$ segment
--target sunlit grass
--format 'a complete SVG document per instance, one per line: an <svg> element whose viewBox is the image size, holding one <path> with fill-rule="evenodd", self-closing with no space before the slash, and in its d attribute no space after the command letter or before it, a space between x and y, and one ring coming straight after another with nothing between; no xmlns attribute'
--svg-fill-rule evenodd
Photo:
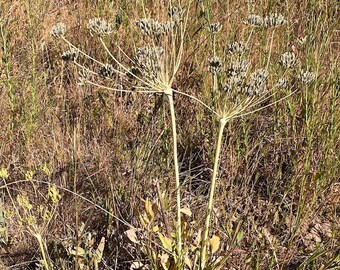
<svg viewBox="0 0 340 270"><path fill-rule="evenodd" d="M215 269L219 267L249 269L330 269L338 267L339 228L338 224L339 186L339 90L337 9L335 1L301 2L299 6L293 1L257 6L250 4L239 6L231 1L210 1L171 3L185 9L183 22L177 30L156 39L143 35L135 22L143 18L152 18L160 22L168 20L169 3L145 1L90 4L81 0L76 7L69 4L61 7L15 2L1 2L0 8L5 11L0 18L1 42L0 112L2 124L0 131L0 166L2 170L0 210L6 222L0 222L1 247L8 251L4 261L5 266L28 265L27 261L39 262L46 269L82 269L86 266L102 269L147 265L164 269L164 261L176 265L177 269ZM243 84L250 84L252 74L260 69L268 71L267 90L259 95L242 95L234 99L221 90L231 79L227 71L236 57L227 45L240 41L248 48L242 56L248 61ZM156 77L130 71L136 64L138 48L162 46L165 53ZM273 21L269 16L259 27L245 24L250 13L264 17L271 13L282 13L286 22L268 30ZM95 17L105 18L111 26L108 36L89 34L88 20ZM61 40L50 38L50 29L58 22L64 22L67 29ZM23 220L23 210L16 199L25 196L32 207L29 211L31 219ZM48 195L51 187L56 187L62 196L60 202L55 206ZM212 35L210 24L220 23L223 28ZM209 68L209 62L214 68L219 67L218 58L221 62L221 73ZM75 49L75 55L62 55L65 51ZM49 209L52 215L48 215L38 209ZM147 222L143 225L140 219L147 217Z"/></svg>

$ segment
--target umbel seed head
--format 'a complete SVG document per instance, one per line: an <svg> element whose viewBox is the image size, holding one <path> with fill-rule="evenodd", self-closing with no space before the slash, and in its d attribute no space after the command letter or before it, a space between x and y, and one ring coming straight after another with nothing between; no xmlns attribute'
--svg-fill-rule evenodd
<svg viewBox="0 0 340 270"><path fill-rule="evenodd" d="M138 49L134 57L133 56L133 61L135 65L132 70L134 75L139 73L146 78L152 81L154 81L159 77L162 70L162 64L164 52L164 49L161 47L153 47L149 46L149 47L138 48Z"/></svg>
<svg viewBox="0 0 340 270"><path fill-rule="evenodd" d="M257 27L261 27L264 23L264 18L263 20L262 16L254 14L249 14L245 22L246 24Z"/></svg>
<svg viewBox="0 0 340 270"><path fill-rule="evenodd" d="M222 30L222 26L219 22L215 22L217 23L210 24L209 29L212 34L216 34L216 33L220 32L221 28Z"/></svg>
<svg viewBox="0 0 340 270"><path fill-rule="evenodd" d="M94 32L101 36L107 35L111 33L113 31L112 26L112 25L105 20L97 17L96 17L89 20L88 27L92 33L93 32Z"/></svg>
<svg viewBox="0 0 340 270"><path fill-rule="evenodd" d="M268 15L264 18L264 23L265 27L269 28L271 27L275 27L283 25L287 22L283 15L282 15L278 13L272 13Z"/></svg>
<svg viewBox="0 0 340 270"><path fill-rule="evenodd" d="M228 51L230 54L234 54L241 55L245 52L246 48L244 44L240 42L233 42L228 45Z"/></svg>
<svg viewBox="0 0 340 270"><path fill-rule="evenodd" d="M51 35L56 38L58 38L64 36L66 31L66 28L64 23L61 22L57 24L52 27L51 31Z"/></svg>
<svg viewBox="0 0 340 270"><path fill-rule="evenodd" d="M68 50L63 53L62 56L61 55L63 61L72 61L76 60L79 54L79 51L77 49L73 48L72 48Z"/></svg>
<svg viewBox="0 0 340 270"><path fill-rule="evenodd" d="M299 77L302 83L306 84L306 85L310 84L315 81L316 77L314 73L307 71L306 71L302 69L300 73Z"/></svg>
<svg viewBox="0 0 340 270"><path fill-rule="evenodd" d="M259 69L257 70L251 74L250 79L250 83L245 86L243 92L244 90L245 94L252 96L257 95L261 95L267 91L267 89L266 85L269 74L267 70L261 69Z"/></svg>
<svg viewBox="0 0 340 270"><path fill-rule="evenodd" d="M154 36L159 36L164 35L168 33L172 30L174 22L173 21L169 22L159 22L153 19L149 18L143 18L145 19L141 19L136 22L136 26L140 28L142 32L143 35L146 35L151 37Z"/></svg>
<svg viewBox="0 0 340 270"><path fill-rule="evenodd" d="M102 66L101 66L99 70L99 74L103 77L109 77L113 76L114 72L114 69L112 65L111 64L107 64Z"/></svg>
<svg viewBox="0 0 340 270"><path fill-rule="evenodd" d="M216 57L215 58L211 58L209 62L209 66L208 68L209 72L210 72L215 75L220 74L222 70L222 63L220 59L221 58Z"/></svg>
<svg viewBox="0 0 340 270"><path fill-rule="evenodd" d="M182 8L174 6L171 6L168 13L169 16L175 24L176 24L180 23L183 19L184 10Z"/></svg>
<svg viewBox="0 0 340 270"><path fill-rule="evenodd" d="M296 67L299 63L299 60L298 60L293 52L284 52L280 57L279 63L284 67L282 68L288 69Z"/></svg>
<svg viewBox="0 0 340 270"><path fill-rule="evenodd" d="M283 78L280 78L275 85L275 87L277 87L279 89L286 89L288 87L288 83L287 79Z"/></svg>

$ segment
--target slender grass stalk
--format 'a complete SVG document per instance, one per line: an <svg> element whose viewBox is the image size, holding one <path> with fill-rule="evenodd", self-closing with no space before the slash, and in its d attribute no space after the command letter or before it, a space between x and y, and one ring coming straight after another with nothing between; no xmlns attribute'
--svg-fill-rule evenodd
<svg viewBox="0 0 340 270"><path fill-rule="evenodd" d="M172 127L173 145L173 150L174 166L175 172L176 190L177 212L177 228L176 232L177 234L176 238L177 242L177 254L178 258L177 268L181 270L182 262L182 235L181 212L181 196L179 176L179 165L178 161L177 140L176 121L174 103L172 91L171 89L171 92L167 94L170 110Z"/></svg>
<svg viewBox="0 0 340 270"><path fill-rule="evenodd" d="M219 128L219 134L218 136L214 162L213 172L210 189L209 196L208 208L208 212L206 217L204 229L202 243L201 242L200 269L202 270L205 268L206 260L206 256L207 242L209 233L211 218L212 211L213 207L214 197L216 186L216 181L217 175L220 156L222 142L223 136L223 132L227 121L224 117L220 119Z"/></svg>

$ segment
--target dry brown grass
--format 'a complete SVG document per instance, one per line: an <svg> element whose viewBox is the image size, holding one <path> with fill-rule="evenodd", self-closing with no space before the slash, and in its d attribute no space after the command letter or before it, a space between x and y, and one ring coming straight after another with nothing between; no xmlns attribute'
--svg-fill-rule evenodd
<svg viewBox="0 0 340 270"><path fill-rule="evenodd" d="M135 8L137 1L98 1L94 4L89 1L37 1L4 1L0 3L2 32L0 69L0 166L6 167L10 176L7 180L12 198L25 191L35 206L45 204L47 187L42 181L54 183L61 188L62 199L50 222L41 226L52 262L68 258L59 246L66 238L76 242L75 235L81 223L85 223L86 231L94 233L97 244L103 235L107 240L100 269L129 269L132 260L143 256L123 234L127 226L112 218L94 205L67 191L75 192L131 224L137 225L137 211L141 211L143 198L157 196L154 181L159 181L161 188L170 194L169 213L175 213L174 188L172 179L171 136L167 109L161 97L109 92L89 86L81 87L76 84L78 71L73 65L61 62L60 56L65 46L51 37L48 32L56 22L63 21L68 27L67 35L75 44L104 62L107 56L96 41L88 35L86 25L89 18L100 16L121 24L112 39L130 55L142 42L134 25L135 20L142 17L141 5ZM244 239L233 248L225 269L339 269L340 265L339 176L339 69L338 65L339 43L339 15L336 1L261 1L258 5L238 3L234 1L216 1L210 6L206 6L212 21L219 21L224 25L218 44L221 49L232 40L245 40L249 33L242 22L251 10L263 15L270 10L283 12L290 23L288 27L278 30L273 44L273 62L284 51L293 50L306 65L319 72L317 88L309 89L307 122L305 92L301 90L288 99L255 115L251 115L230 123L225 133L212 229L220 234L226 251L232 233L238 225L244 233ZM198 229L203 220L211 170L217 125L200 106L184 97L175 95L184 205L189 205ZM210 49L206 14L200 14L201 5L194 1L185 47L184 60L174 87L206 100L210 97L211 77L206 69ZM36 269L27 262L41 259L38 245L12 215L7 224L9 243L0 245L0 269ZM269 46L269 32L259 30L253 37L251 63L254 67L264 65ZM148 14L158 17L165 8L156 1L145 1ZM10 198L1 181L5 209L14 211ZM35 171L33 181L23 181L28 170ZM327 268L332 259L337 259L335 268ZM43 171L44 163L50 168L50 176ZM306 45L298 41L309 34ZM271 73L278 72L278 66L273 66ZM11 101L10 88L14 93Z"/></svg>

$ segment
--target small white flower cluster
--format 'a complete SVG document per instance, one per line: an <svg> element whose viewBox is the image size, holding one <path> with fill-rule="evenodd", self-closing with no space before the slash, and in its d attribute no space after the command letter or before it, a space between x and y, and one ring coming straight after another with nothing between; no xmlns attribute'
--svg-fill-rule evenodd
<svg viewBox="0 0 340 270"><path fill-rule="evenodd" d="M92 33L93 32L94 32L101 36L107 35L111 33L112 33L113 30L112 25L105 20L97 17L89 20L88 27Z"/></svg>
<svg viewBox="0 0 340 270"><path fill-rule="evenodd" d="M299 60L293 52L284 52L280 57L279 63L283 66L283 68L287 69L294 68L300 64Z"/></svg>
<svg viewBox="0 0 340 270"><path fill-rule="evenodd" d="M57 24L52 27L51 31L51 35L56 38L58 38L64 36L66 31L66 28L64 23L61 22Z"/></svg>
<svg viewBox="0 0 340 270"><path fill-rule="evenodd" d="M64 52L63 53L61 57L63 61L72 61L76 60L79 54L79 51L73 47L68 50Z"/></svg>
<svg viewBox="0 0 340 270"><path fill-rule="evenodd" d="M246 19L245 23L253 26L260 27L264 26L267 28L277 27L283 25L287 22L284 16L278 13L271 13L269 14L263 18L262 16L255 14L250 14Z"/></svg>
<svg viewBox="0 0 340 270"><path fill-rule="evenodd" d="M173 28L173 22L167 21L169 22L160 22L156 20L149 18L144 18L137 21L136 24L141 30L143 35L152 36L150 37L154 36L158 37L162 35L168 34Z"/></svg>
<svg viewBox="0 0 340 270"><path fill-rule="evenodd" d="M234 54L241 55L245 52L246 48L246 47L243 43L235 41L235 42L230 43L228 46L228 51L230 54Z"/></svg>
<svg viewBox="0 0 340 270"><path fill-rule="evenodd" d="M209 59L209 66L208 68L209 72L215 75L217 75L221 73L222 71L222 63L220 59L221 58L216 57Z"/></svg>

